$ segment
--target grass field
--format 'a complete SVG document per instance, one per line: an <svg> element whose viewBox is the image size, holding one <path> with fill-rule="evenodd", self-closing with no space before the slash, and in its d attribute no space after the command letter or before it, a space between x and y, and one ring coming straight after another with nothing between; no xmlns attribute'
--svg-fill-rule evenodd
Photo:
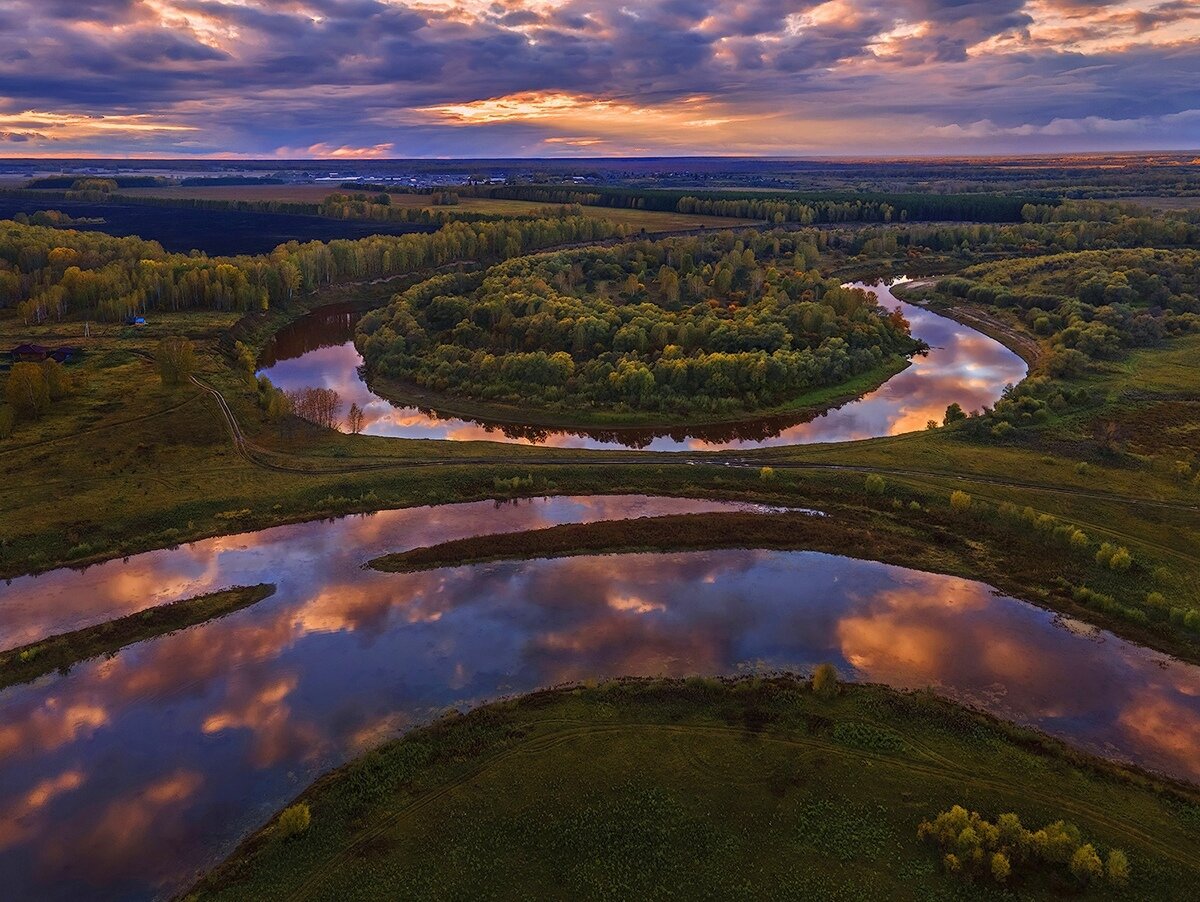
<svg viewBox="0 0 1200 902"><path fill-rule="evenodd" d="M729 684L714 680L630 681L536 694L448 718L375 751L320 780L301 796L312 823L289 836L275 819L195 888L189 899L552 898L1042 899L1071 895L1123 899L1189 899L1200 876L1200 810L1196 794L1085 756L1029 731L1018 730L924 694L901 694L873 686L850 686L827 698L788 678L751 679ZM1122 848L1132 865L1129 885L1081 890L1065 869L1042 865L1017 869L1003 889L989 882L967 884L942 872L938 850L918 838L917 825L958 803L991 818L1014 811L1030 829L1065 818L1102 852Z"/></svg>
<svg viewBox="0 0 1200 902"><path fill-rule="evenodd" d="M335 185L251 185L247 186L173 187L121 189L121 194L132 196L188 198L204 198L218 200L273 201L309 203L319 203L331 193L355 193L354 189L340 188ZM751 224L754 220L679 213L585 206L582 214L624 224L635 230L654 232L708 228L718 230ZM486 198L464 197L459 203L444 210L516 216L525 215L550 205L534 202ZM390 197L393 206L418 209L433 207L430 194L397 194Z"/></svg>
<svg viewBox="0 0 1200 902"><path fill-rule="evenodd" d="M1133 196L1120 198L1120 203L1129 203L1144 206L1154 210L1162 211L1193 210L1200 209L1200 196Z"/></svg>

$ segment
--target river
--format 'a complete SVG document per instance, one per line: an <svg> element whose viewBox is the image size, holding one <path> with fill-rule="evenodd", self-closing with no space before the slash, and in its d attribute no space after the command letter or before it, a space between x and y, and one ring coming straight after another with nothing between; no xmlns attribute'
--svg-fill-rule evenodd
<svg viewBox="0 0 1200 902"><path fill-rule="evenodd" d="M899 301L885 285L856 285L876 293L881 304L890 309L899 306L910 323L913 335L930 345L930 352L913 358L912 365L872 392L818 416L757 418L731 425L664 430L628 429L597 432L543 429L466 420L423 409L396 405L372 392L361 372L362 359L352 341L357 314L346 307L324 307L283 329L265 350L260 370L280 388L326 387L338 391L344 413L353 402L365 411L365 434L399 437L452 440L485 440L577 448L635 448L659 451L719 450L867 439L923 429L930 419L940 422L948 405L957 402L967 411L995 403L1006 384L1015 384L1026 376L1025 362L1005 346L978 331L916 305Z"/></svg>
<svg viewBox="0 0 1200 902"><path fill-rule="evenodd" d="M584 557L450 567L411 575L363 570L362 563L380 554L477 534L636 516L747 509L747 504L615 496L459 504L318 521L211 539L77 570L65 569L0 585L0 646L7 647L179 598L238 584L276 583L275 596L221 619L152 640L0 693L0 879L9 898L133 900L172 893L216 860L323 772L443 711L566 681L633 675L733 674L835 663L845 677L909 688L925 686L1097 752L1200 781L1200 669L1001 594L980 582L821 553L742 550Z"/></svg>

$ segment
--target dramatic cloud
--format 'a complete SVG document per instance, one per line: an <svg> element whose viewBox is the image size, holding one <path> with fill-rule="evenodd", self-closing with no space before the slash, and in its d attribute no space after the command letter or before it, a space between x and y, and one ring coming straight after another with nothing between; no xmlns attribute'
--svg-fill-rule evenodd
<svg viewBox="0 0 1200 902"><path fill-rule="evenodd" d="M88 154L334 157L650 154L740 154L889 153L1192 147L1200 143L1200 7L1186 0L826 0L433 0L7 0L0 15L0 145L10 154L63 156Z"/></svg>

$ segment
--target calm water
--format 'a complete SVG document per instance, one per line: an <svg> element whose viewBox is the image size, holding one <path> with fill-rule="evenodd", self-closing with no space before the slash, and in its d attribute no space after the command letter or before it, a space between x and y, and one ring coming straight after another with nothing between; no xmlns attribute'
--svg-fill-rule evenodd
<svg viewBox="0 0 1200 902"><path fill-rule="evenodd" d="M928 686L1098 751L1200 781L1200 670L999 594L977 582L818 553L737 550L497 563L401 575L362 570L361 563L381 553L473 534L598 519L738 507L685 500L612 497L552 499L497 507L489 503L386 512L210 540L93 567L16 580L0 589L0 646L236 583L276 582L277 595L241 612L0 693L0 883L13 898L140 898L169 892L222 854L319 774L444 709L570 680L628 675L730 674L757 668L802 669L833 660L846 676L906 687Z"/></svg>
<svg viewBox="0 0 1200 902"><path fill-rule="evenodd" d="M284 329L266 350L262 369L278 387L289 389L318 385L338 390L343 402L343 415L353 401L365 411L367 434L413 438L496 441L584 448L647 448L653 450L706 450L854 440L921 430L931 418L940 422L948 405L955 401L968 411L996 402L1006 384L1020 382L1027 370L1021 358L986 335L915 305L901 303L886 287L859 285L876 293L885 307L900 306L912 325L912 333L932 347L928 354L914 358L912 365L876 390L827 413L798 423L795 417L760 419L734 426L683 428L666 433L641 430L577 433L492 424L437 415L435 411L397 406L373 393L359 374L362 359L352 343L355 315L344 308L324 308Z"/></svg>

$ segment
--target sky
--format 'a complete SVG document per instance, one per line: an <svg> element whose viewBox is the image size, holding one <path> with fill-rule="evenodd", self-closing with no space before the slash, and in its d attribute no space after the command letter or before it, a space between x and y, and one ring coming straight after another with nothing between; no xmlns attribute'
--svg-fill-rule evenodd
<svg viewBox="0 0 1200 902"><path fill-rule="evenodd" d="M743 0L75 0L5 0L0 5L0 157L65 156L308 158L732 155L766 156L968 154L1200 148L1200 3L1195 0Z"/></svg>

